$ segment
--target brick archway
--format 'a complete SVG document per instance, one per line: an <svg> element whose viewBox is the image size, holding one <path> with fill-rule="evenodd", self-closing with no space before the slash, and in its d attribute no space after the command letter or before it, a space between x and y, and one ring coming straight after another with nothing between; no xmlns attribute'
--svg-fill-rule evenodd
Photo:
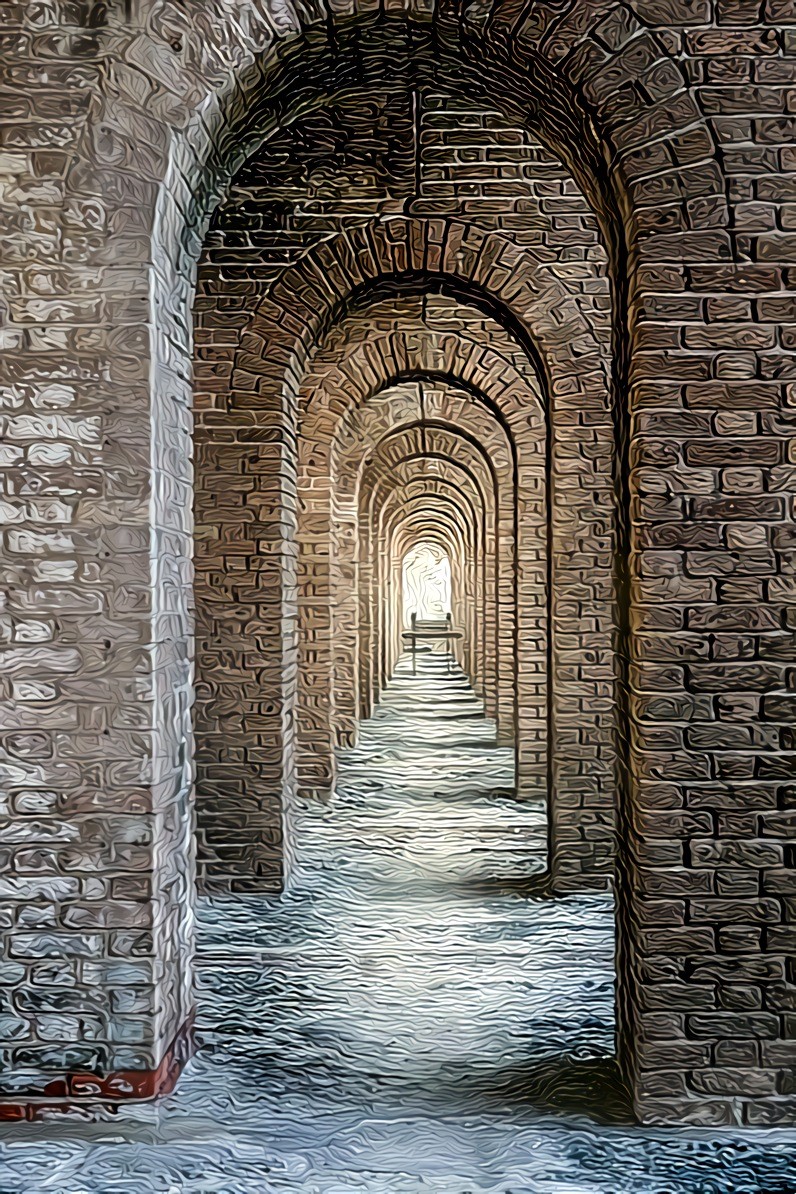
<svg viewBox="0 0 796 1194"><path fill-rule="evenodd" d="M548 533L554 547L561 637L580 636L578 605L586 585L600 590L591 603L596 624L589 634L602 653L592 663L592 675L557 693L559 708L547 714L561 745L562 766L549 773L548 786L560 794L552 843L558 882L575 886L611 864L611 721L603 711L611 674L604 661L610 651L610 558L602 548L592 548L591 568L605 572L604 582L584 579L585 555L572 558L570 550L556 550L556 543L589 542L595 493L602 489L605 515L609 508L611 434L605 366L600 346L571 298L553 276L523 260L509 240L455 223L403 219L360 229L326 242L281 276L239 340L224 401L230 425L260 423L261 430L244 432L237 462L231 447L224 449L230 474L244 472L248 438L264 434L272 409L280 425L287 408L296 420L319 383L329 409L325 443L330 443L334 421L362 384L354 374L360 360L363 379L443 365L487 393L493 390L504 420L514 410L515 436L522 443L529 402L542 381L548 395L547 419L554 418L559 434L555 449L565 479L565 460L581 455L578 425L583 410L602 410L602 428L591 418L603 446L593 457L593 478L580 490L566 486ZM421 351L402 333L368 345L367 357L351 355L345 337L356 337L369 310L385 312L390 302L427 302L425 294L454 295L461 312L469 296L476 312L523 362L524 378L517 372L517 361L505 366L488 346L453 335L430 337L421 322L414 326L425 337ZM283 758L282 787L288 791L295 782L292 758L282 736L292 709L290 693L284 693L287 704L274 704L268 736L275 757ZM584 750L577 745L589 701L599 709L594 745L585 749L595 760L589 776L583 763L570 761ZM302 434L312 459L314 498L328 451L302 421ZM336 329L336 308L346 313L336 340L313 351L302 383L300 360L324 326ZM312 693L311 736L332 738L318 723L318 710L326 710L325 687L303 670ZM288 634L285 656L262 657L262 675L290 673L293 646ZM291 547L284 561L286 573L271 582L275 594L292 587L296 555ZM331 746L325 771L314 757L311 762L312 785L331 783ZM340 351L348 356L345 375L338 374L337 391L328 369ZM501 287L506 287L522 315L501 305ZM230 729L201 724L227 743ZM329 626L329 614L317 607L318 625ZM294 468L292 461L283 461L282 478ZM273 499L272 508L284 511L286 505ZM232 598L233 611L240 608L237 593ZM225 523L229 516L222 507L218 515ZM535 340L523 327L534 325ZM383 343L383 364L376 361ZM322 382L313 381L314 366Z"/></svg>
<svg viewBox="0 0 796 1194"><path fill-rule="evenodd" d="M9 550L15 587L10 668L40 685L33 713L15 696L14 732L45 734L40 763L12 741L13 820L26 824L14 801L28 790L55 794L46 831L81 842L83 866L52 858L45 877L60 890L61 957L91 930L87 949L104 971L96 996L110 1023L114 934L141 927L150 975L142 984L163 1014L139 1014L143 1045L134 1057L107 1032L83 1063L97 1073L135 1072L148 1092L161 1088L190 1007L191 863L189 329L194 266L211 204L248 153L295 110L335 93L336 61L382 71L386 43L399 64L418 46L438 69L531 122L568 165L601 222L613 277L613 389L620 463L618 572L624 869L620 916L621 1042L642 1117L771 1123L792 1113L780 1086L789 1044L792 866L787 789L792 712L790 386L793 342L787 296L794 253L786 200L792 164L781 9L766 5L753 28L708 26L700 6L575 0L521 8L444 5L430 16L410 8L398 17L281 12L143 6L128 23L112 8L106 27L68 31L87 103L70 94L52 154L23 134L9 165L13 209L30 199L36 216L21 218L10 262L8 334L13 393ZM289 464L292 447L275 426L245 420L250 456ZM64 1043L62 1068L18 1086L18 1098L66 1097L74 1078ZM50 41L25 34L25 71L13 74L14 89L49 70ZM86 896L85 879L112 873L115 853L129 860L101 908ZM75 440L54 463L37 438L65 428L64 403ZM281 633L289 657L292 610L287 600L278 616L264 609L263 636ZM737 121L735 55L749 66L748 115ZM34 897L24 869L8 890L22 905ZM286 345L283 327L267 334L276 356ZM288 550L271 577L291 578ZM509 250L495 272L520 270ZM398 238L394 252L411 262L412 246ZM297 337L310 326L296 301ZM28 275L30 253L40 254L41 273ZM295 529L285 501L285 543ZM727 1040L745 1060L737 1072Z"/></svg>

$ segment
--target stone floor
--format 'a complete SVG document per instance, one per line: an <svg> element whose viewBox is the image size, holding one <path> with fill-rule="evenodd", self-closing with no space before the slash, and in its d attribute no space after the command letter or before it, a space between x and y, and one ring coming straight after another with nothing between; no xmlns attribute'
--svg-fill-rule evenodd
<svg viewBox="0 0 796 1194"><path fill-rule="evenodd" d="M416 680L403 663L374 718L363 727L360 745L343 759L337 802L302 813L299 828L300 869L293 892L282 898L238 898L202 903L199 965L199 1029L202 1046L172 1098L89 1121L64 1120L0 1128L0 1194L266 1194L271 1191L481 1194L792 1194L796 1189L796 1134L645 1130L628 1126L612 1065L612 911L606 895L551 900L533 894L533 876L542 866L545 833L542 807L516 804L510 797L512 755L493 746L493 732L461 673L448 677L434 659L425 661Z"/></svg>

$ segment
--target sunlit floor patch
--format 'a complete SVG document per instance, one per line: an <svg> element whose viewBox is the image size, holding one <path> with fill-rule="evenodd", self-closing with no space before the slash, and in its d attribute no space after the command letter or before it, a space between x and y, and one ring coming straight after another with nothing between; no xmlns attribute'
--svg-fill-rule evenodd
<svg viewBox="0 0 796 1194"><path fill-rule="evenodd" d="M613 1066L613 936L610 898L601 894L550 900L535 896L533 879L543 867L546 832L542 807L512 799L512 752L494 747L494 730L460 672L447 677L438 660L424 660L413 680L405 663L353 750L343 756L337 798L328 806L307 806L299 816L299 872L294 890L283 897L233 897L201 901L198 978L200 1051L183 1075L177 1092L160 1104L129 1107L91 1122L65 1120L0 1129L1 1194L184 1194L257 1194L285 1190L314 1194L481 1194L794 1194L796 1134L643 1130L628 1126Z"/></svg>

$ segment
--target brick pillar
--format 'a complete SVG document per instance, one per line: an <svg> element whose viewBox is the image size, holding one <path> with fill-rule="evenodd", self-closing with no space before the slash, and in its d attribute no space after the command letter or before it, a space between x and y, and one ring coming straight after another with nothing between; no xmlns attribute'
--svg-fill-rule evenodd
<svg viewBox="0 0 796 1194"><path fill-rule="evenodd" d="M334 599L333 610L333 675L334 709L333 735L335 747L348 748L356 742L359 700L358 675L359 605L358 601L357 516L356 502L338 500L335 505L332 546L333 550L331 581Z"/></svg>
<svg viewBox="0 0 796 1194"><path fill-rule="evenodd" d="M7 249L7 266L20 269L36 258L35 275L22 277L6 338L5 366L13 379L3 454L8 469L3 550L12 581L4 625L2 722L8 804L1 830L6 869L0 887L6 910L3 926L4 1047L0 1094L6 1115L22 1115L39 1101L151 1097L171 1086L188 1051L193 999L190 976L193 918L190 689L190 417L184 366L190 345L165 335L175 309L186 299L188 283L175 286L174 263L164 248L154 269L126 261L133 214L154 197L154 179L142 169L130 174L106 168L99 148L96 162L73 172L69 199L72 221L61 245L82 243L79 265L49 258L40 235L22 233ZM64 189L65 156L20 153L4 162L33 201ZM115 219L96 232L97 186L115 198ZM162 195L164 221L175 215Z"/></svg>
<svg viewBox="0 0 796 1194"><path fill-rule="evenodd" d="M544 435L544 428L538 426L536 443L520 443L516 497L517 557L514 595L518 628L517 657L517 701L516 780L518 797L548 800L548 753L553 747L548 741L547 694L551 680L547 675L547 575L546 502L543 444L539 444L538 437Z"/></svg>
<svg viewBox="0 0 796 1194"><path fill-rule="evenodd" d="M279 322L258 317L257 289L247 278L230 280L212 260L201 269L196 305L197 347L195 373L197 404L195 491L196 528L197 694L195 713L197 776L197 819L201 884L205 890L245 891L281 888L289 881L291 846L290 819L295 786L295 713L297 686L296 402L287 382L283 393L279 369L289 376L294 347Z"/></svg>
<svg viewBox="0 0 796 1194"><path fill-rule="evenodd" d="M627 679L630 718L627 763L634 794L625 825L622 1032L639 1115L645 1121L764 1125L791 1122L796 1108L791 1070L796 1057L796 917L793 839L794 712L796 707L792 602L793 495L792 438L796 426L781 373L785 359L772 317L782 312L783 273L770 265L641 267L635 299L643 330L632 380L632 531L629 576L633 629ZM721 252L721 232L700 240L706 254ZM657 344L679 345L661 357Z"/></svg>
<svg viewBox="0 0 796 1194"><path fill-rule="evenodd" d="M267 412L262 411L257 428L240 428L218 444L210 431L197 443L197 655L199 674L195 717L198 821L202 888L235 891L282 887L284 881L285 820L293 786L294 712L296 680L295 637L295 534L289 509L285 510L279 463L284 455L278 428L269 430Z"/></svg>
<svg viewBox="0 0 796 1194"><path fill-rule="evenodd" d="M555 891L605 889L614 869L616 811L614 737L615 680L614 675L614 587L612 573L615 498L612 489L613 433L608 389L598 361L584 355L583 371L551 394L550 450L547 499L550 506L550 685L551 780L550 787L550 873Z"/></svg>

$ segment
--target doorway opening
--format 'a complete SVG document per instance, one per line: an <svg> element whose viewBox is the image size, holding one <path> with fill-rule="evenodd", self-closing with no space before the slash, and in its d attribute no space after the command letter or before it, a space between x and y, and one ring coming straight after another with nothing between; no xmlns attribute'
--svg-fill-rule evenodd
<svg viewBox="0 0 796 1194"><path fill-rule="evenodd" d="M403 578L403 628L409 628L413 622L443 622L452 616L453 605L451 583L451 563L447 554L439 545L424 540L410 549L403 558L402 570Z"/></svg>
<svg viewBox="0 0 796 1194"><path fill-rule="evenodd" d="M400 138L394 104L403 84L394 80L353 106L302 112L265 140L242 168L214 219L200 267L197 306L197 743L200 844L205 891L287 891L291 908L317 899L350 967L373 939L372 917L381 909L382 964L399 989L407 959L389 935L405 941L411 957L434 949L425 912L434 906L442 923L495 915L520 952L524 927L513 919L515 895L537 893L546 872L566 890L608 884L613 847L612 506L613 428L609 394L610 306L606 257L593 213L571 173L527 128L488 107L443 91L417 97L406 130L416 161L405 177L401 141L389 163L398 175L386 183L360 170L359 136ZM505 187L485 182L476 205L460 191L432 200L440 152L458 178L460 128L472 129L477 160L494 162L498 182L522 159L522 179ZM478 1066L479 1041L458 1039L468 990L484 981L477 928L467 937L464 986L449 998L450 1047L463 1071ZM406 632L431 625L441 641L429 651L407 652ZM363 1035L362 1064L375 1065L376 1028L351 1023L347 1040ZM610 900L600 906L600 970L610 969ZM497 1033L491 1063L497 1075L512 1043ZM415 988L433 1007L437 981L430 969ZM517 214L517 186L535 211L526 229ZM539 268L539 236L550 244L556 268ZM395 1032L409 1040L409 1024L392 1008ZM282 906L274 894L267 923L277 926ZM363 971L360 977L369 1002L380 996ZM598 1003L610 1003L612 991L601 984ZM323 196L307 184L323 175ZM595 1047L605 1055L610 1026Z"/></svg>

